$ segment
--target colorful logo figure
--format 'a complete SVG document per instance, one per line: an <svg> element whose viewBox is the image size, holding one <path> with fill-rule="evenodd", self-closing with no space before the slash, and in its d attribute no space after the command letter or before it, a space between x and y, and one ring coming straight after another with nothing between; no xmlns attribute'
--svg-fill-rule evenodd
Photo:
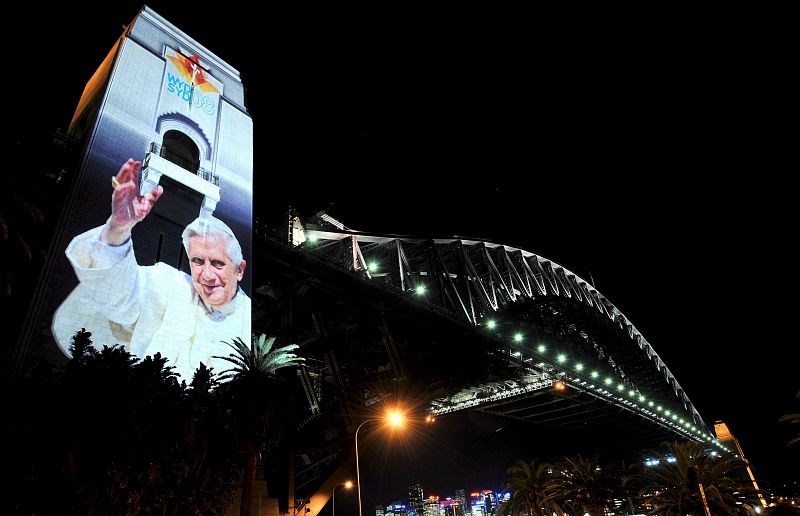
<svg viewBox="0 0 800 516"><path fill-rule="evenodd" d="M209 82L204 70L199 65L199 56L195 55L188 58L179 54L167 56L174 65L184 80L189 83L195 88L199 88L202 93L219 93L218 89Z"/></svg>

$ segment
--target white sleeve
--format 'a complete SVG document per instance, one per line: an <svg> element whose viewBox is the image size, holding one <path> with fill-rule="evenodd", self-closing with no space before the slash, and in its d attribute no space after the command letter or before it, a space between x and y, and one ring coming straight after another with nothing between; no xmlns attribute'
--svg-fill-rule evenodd
<svg viewBox="0 0 800 516"><path fill-rule="evenodd" d="M139 268L136 262L131 240L119 246L111 246L100 241L99 237L103 228L99 227L77 236L71 241L66 250L66 255L82 285L90 294L84 297L83 302L92 304L111 321L127 326L136 322L140 313L139 298Z"/></svg>

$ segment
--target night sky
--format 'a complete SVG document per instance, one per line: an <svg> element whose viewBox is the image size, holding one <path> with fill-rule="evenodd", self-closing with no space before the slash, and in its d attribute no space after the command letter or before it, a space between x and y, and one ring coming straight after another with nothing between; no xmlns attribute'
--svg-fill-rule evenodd
<svg viewBox="0 0 800 516"><path fill-rule="evenodd" d="M551 259L589 280L628 317L659 353L708 423L723 418L739 439L757 477L778 484L800 477L800 453L785 446L800 429L777 423L779 415L800 410L794 400L800 383L797 336L791 329L798 292L792 242L796 242L797 201L790 174L798 168L788 154L796 145L789 87L788 36L780 28L765 26L757 15L669 16L665 13L552 13L446 10L315 11L308 5L290 12L273 10L261 17L197 4L152 2L156 11L241 72L255 131L255 214L271 220L292 204L307 216L323 208L353 229L425 236L470 236L518 246ZM6 23L31 29L27 38L7 41L5 106L15 124L30 137L67 125L87 80L141 4L117 1L92 14L72 12L66 4L41 10L8 14ZM444 430L427 435L417 458L407 445L388 449L386 463L366 466L365 475L381 477L380 496L405 499L408 481L430 474L420 463L452 461L452 476L438 474L428 490L482 487L482 479L503 478L503 470L517 458L534 459L537 448L493 451L497 425L460 416L445 425L484 429L457 443L445 442ZM463 471L474 471L475 484L465 484Z"/></svg>

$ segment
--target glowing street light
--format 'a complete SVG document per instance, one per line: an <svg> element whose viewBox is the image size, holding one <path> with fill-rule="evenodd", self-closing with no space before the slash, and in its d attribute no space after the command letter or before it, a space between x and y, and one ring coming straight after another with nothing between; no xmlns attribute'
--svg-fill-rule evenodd
<svg viewBox="0 0 800 516"><path fill-rule="evenodd" d="M333 487L332 492L332 516L335 516L335 491L337 487L341 486L345 486L346 489L351 489L353 485L352 481L347 480L349 481L347 481L343 483L338 483Z"/></svg>
<svg viewBox="0 0 800 516"><path fill-rule="evenodd" d="M358 441L358 432L366 423L378 421L386 421L391 428L398 428L403 426L405 419L404 415L396 410L392 411L388 412L384 418L373 418L363 421L357 428L355 434L355 445L356 465L358 502L359 516L363 516L362 511L362 507L360 485L360 471L359 464Z"/></svg>

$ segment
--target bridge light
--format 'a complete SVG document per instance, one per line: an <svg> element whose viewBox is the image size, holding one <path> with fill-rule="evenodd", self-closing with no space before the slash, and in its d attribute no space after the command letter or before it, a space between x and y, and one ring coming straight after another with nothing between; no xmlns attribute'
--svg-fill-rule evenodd
<svg viewBox="0 0 800 516"><path fill-rule="evenodd" d="M497 324L494 320L491 319L486 322L487 329L495 329Z"/></svg>
<svg viewBox="0 0 800 516"><path fill-rule="evenodd" d="M581 363L579 363L575 365L575 369L578 371L582 371L584 368L583 364Z"/></svg>
<svg viewBox="0 0 800 516"><path fill-rule="evenodd" d="M307 237L307 241L311 243L314 243L318 241L320 239L315 235L310 235Z"/></svg>
<svg viewBox="0 0 800 516"><path fill-rule="evenodd" d="M678 415L676 414L672 414L672 416L671 416L673 420L677 420L678 419Z"/></svg>
<svg viewBox="0 0 800 516"><path fill-rule="evenodd" d="M426 288L424 284L420 284L415 287L415 291L417 295L424 295L426 291Z"/></svg>
<svg viewBox="0 0 800 516"><path fill-rule="evenodd" d="M651 408L652 407L654 406L654 402L653 401L649 401L648 404Z"/></svg>
<svg viewBox="0 0 800 516"><path fill-rule="evenodd" d="M620 383L620 384L617 385L618 390L620 391L624 391L624 385Z"/></svg>
<svg viewBox="0 0 800 516"><path fill-rule="evenodd" d="M645 396L641 395L639 397L639 401L641 402L645 402L646 399Z"/></svg>
<svg viewBox="0 0 800 516"><path fill-rule="evenodd" d="M559 381L554 382L553 386L554 390L558 392L562 392L566 390L567 386L566 385L562 380L557 380Z"/></svg>
<svg viewBox="0 0 800 516"><path fill-rule="evenodd" d="M560 363L565 363L567 359L566 355L562 354L560 354L559 356L558 354L557 361Z"/></svg>
<svg viewBox="0 0 800 516"><path fill-rule="evenodd" d="M593 378L597 378L599 375L600 374L596 371L592 371L591 373L591 377Z"/></svg>
<svg viewBox="0 0 800 516"><path fill-rule="evenodd" d="M672 415L671 411L667 410L666 409L665 415L668 416Z"/></svg>
<svg viewBox="0 0 800 516"><path fill-rule="evenodd" d="M537 348L537 351L540 353L544 353L546 350L546 346L543 344L539 344Z"/></svg>
<svg viewBox="0 0 800 516"><path fill-rule="evenodd" d="M613 383L613 379L609 377L607 377L606 379L605 377L604 383L607 385L611 385Z"/></svg>
<svg viewBox="0 0 800 516"><path fill-rule="evenodd" d="M518 332L519 333L515 333L513 337L514 342L518 342L516 343L522 342L523 338L523 334Z"/></svg>
<svg viewBox="0 0 800 516"><path fill-rule="evenodd" d="M378 266L377 262L373 261L369 263L367 267L368 267L369 272L375 272L378 270Z"/></svg>
<svg viewBox="0 0 800 516"><path fill-rule="evenodd" d="M628 393L630 397L633 397L635 395L635 391L630 389Z"/></svg>

